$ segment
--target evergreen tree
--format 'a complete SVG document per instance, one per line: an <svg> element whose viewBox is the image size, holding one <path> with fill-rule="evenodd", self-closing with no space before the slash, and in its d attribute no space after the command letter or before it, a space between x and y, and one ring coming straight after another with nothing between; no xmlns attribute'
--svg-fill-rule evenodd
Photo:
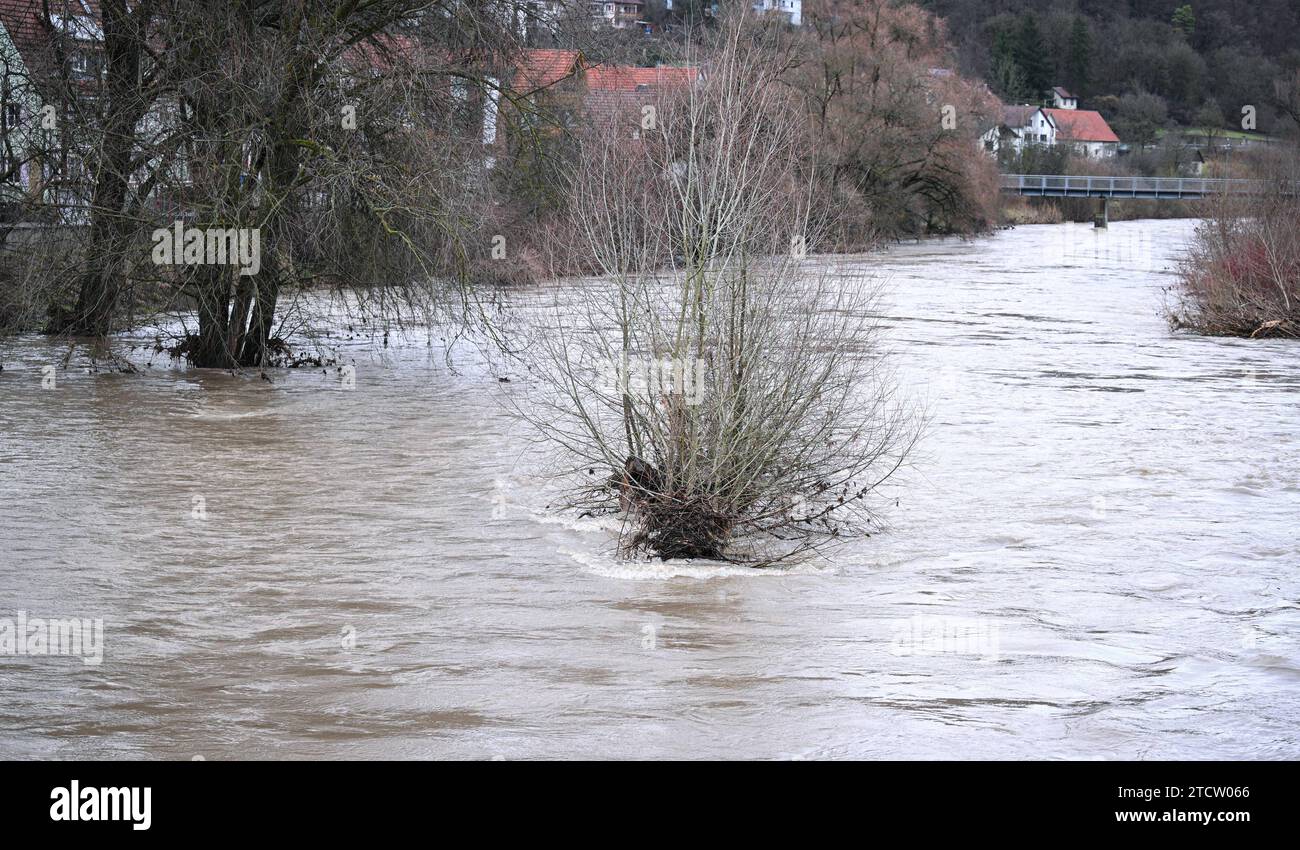
<svg viewBox="0 0 1300 850"><path fill-rule="evenodd" d="M1026 84L1034 94L1035 99L1041 98L1044 92L1052 86L1051 76L1051 68L1044 53L1043 41L1036 16L1031 12L1026 12L1021 19L1015 39L1015 61L1023 73Z"/></svg>
<svg viewBox="0 0 1300 850"><path fill-rule="evenodd" d="M1092 37L1087 23L1083 17L1075 17L1070 38L1069 50L1066 69L1068 84L1073 94L1081 98L1086 96L1089 82L1089 73L1092 55Z"/></svg>
<svg viewBox="0 0 1300 850"><path fill-rule="evenodd" d="M996 59L992 70L991 87L1005 103L1018 104L1030 99L1031 93L1025 81L1024 74L1011 56L1007 55Z"/></svg>
<svg viewBox="0 0 1300 850"><path fill-rule="evenodd" d="M1023 71L1016 60L1016 33L1008 29L1000 29L995 33L992 53L991 76L990 82L992 89L1007 103L1020 103L1030 98L1030 92Z"/></svg>
<svg viewBox="0 0 1300 850"><path fill-rule="evenodd" d="M1196 25L1196 19L1194 11L1190 4L1186 4L1177 8L1173 14L1172 23L1175 28L1182 32L1184 36L1190 40L1194 36Z"/></svg>

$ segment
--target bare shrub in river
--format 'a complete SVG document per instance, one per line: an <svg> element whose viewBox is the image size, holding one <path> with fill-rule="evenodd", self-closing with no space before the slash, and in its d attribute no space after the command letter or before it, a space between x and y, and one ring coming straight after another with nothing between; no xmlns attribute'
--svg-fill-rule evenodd
<svg viewBox="0 0 1300 850"><path fill-rule="evenodd" d="M814 179L805 169L797 100L771 80L773 64L742 21L723 26L701 82L656 104L655 127L614 121L601 125L583 142L582 164L570 175L570 241L556 255L594 257L602 280L585 288L534 343L532 364L540 380L527 414L543 438L559 448L573 506L622 516L622 553L733 560L763 565L818 549L835 540L870 533L872 491L900 467L915 437L914 420L896 399L873 319L876 290L868 282L805 255L821 220L812 206Z"/></svg>

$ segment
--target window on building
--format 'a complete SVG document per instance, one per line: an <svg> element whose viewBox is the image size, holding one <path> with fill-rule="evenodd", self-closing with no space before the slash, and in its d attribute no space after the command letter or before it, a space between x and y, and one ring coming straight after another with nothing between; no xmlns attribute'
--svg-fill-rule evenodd
<svg viewBox="0 0 1300 850"><path fill-rule="evenodd" d="M71 53L68 58L69 74L75 80L90 80L97 79L102 76L103 64L102 56L93 50L85 49L78 49Z"/></svg>

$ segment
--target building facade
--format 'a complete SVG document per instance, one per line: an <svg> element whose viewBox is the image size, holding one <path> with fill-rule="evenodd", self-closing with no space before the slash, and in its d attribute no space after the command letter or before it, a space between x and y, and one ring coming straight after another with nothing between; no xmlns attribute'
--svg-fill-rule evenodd
<svg viewBox="0 0 1300 850"><path fill-rule="evenodd" d="M1004 106L1001 121L981 138L982 147L991 154L1019 153L1029 146L1047 146L1068 145L1076 155L1094 159L1105 159L1117 156L1120 140L1101 114L1095 111L1078 109L1078 98L1058 86L1052 93L1053 106L1013 105Z"/></svg>
<svg viewBox="0 0 1300 850"><path fill-rule="evenodd" d="M802 20L802 0L755 0L752 5L753 9L760 14L776 13L784 15L792 26L801 26Z"/></svg>

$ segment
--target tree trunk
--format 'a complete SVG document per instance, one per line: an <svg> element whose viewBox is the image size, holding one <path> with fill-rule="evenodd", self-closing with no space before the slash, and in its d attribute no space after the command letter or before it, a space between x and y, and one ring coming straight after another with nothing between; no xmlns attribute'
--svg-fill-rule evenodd
<svg viewBox="0 0 1300 850"><path fill-rule="evenodd" d="M53 323L47 330L86 336L107 336L111 331L119 297L123 288L125 255L129 241L123 219L127 200L136 127L148 109L148 102L142 87L140 58L150 4L140 4L134 13L128 10L126 0L101 0L106 65L107 99L100 153L95 163L95 185L92 195L90 236L85 269L80 278L78 301L73 314Z"/></svg>
<svg viewBox="0 0 1300 850"><path fill-rule="evenodd" d="M92 203L90 237L85 269L80 278L78 302L68 324L51 330L78 336L106 336L110 333L118 299L122 289L124 254L127 240L123 238L120 216L126 200L128 182L120 175L130 159L129 137L110 137L105 139L105 162L101 164L101 173L97 180Z"/></svg>
<svg viewBox="0 0 1300 850"><path fill-rule="evenodd" d="M193 366L204 368L235 368L238 364L234 356L234 348L230 343L229 308L230 304L229 269L223 266L198 266L193 269L197 292L197 307L199 322L199 334L189 341L187 356Z"/></svg>

